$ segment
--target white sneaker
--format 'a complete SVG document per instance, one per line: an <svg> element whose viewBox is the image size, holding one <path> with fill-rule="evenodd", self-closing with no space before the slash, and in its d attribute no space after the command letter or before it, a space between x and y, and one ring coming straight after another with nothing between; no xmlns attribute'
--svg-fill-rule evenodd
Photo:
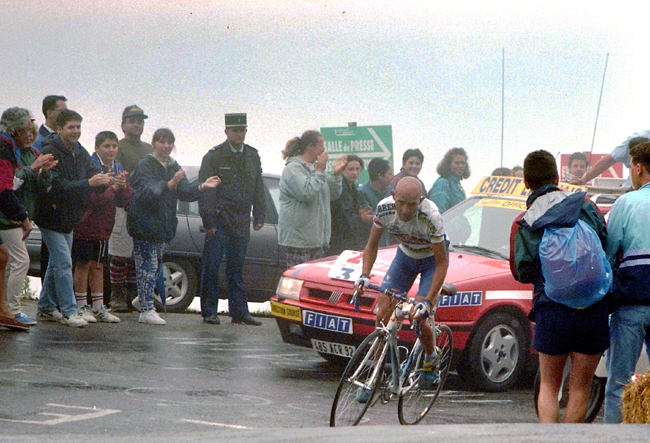
<svg viewBox="0 0 650 443"><path fill-rule="evenodd" d="M78 309L78 312L84 320L88 323L95 323L98 321L97 320L93 314L92 309L90 305L86 305Z"/></svg>
<svg viewBox="0 0 650 443"><path fill-rule="evenodd" d="M139 301L139 297L137 297L133 299L131 303L134 308L139 311L140 311L141 306Z"/></svg>
<svg viewBox="0 0 650 443"><path fill-rule="evenodd" d="M61 320L61 324L69 326L74 327L82 327L88 325L88 322L82 318L82 314L76 313L67 318L63 316Z"/></svg>
<svg viewBox="0 0 650 443"><path fill-rule="evenodd" d="M96 317L97 321L102 322L117 323L121 321L120 318L112 314L106 307L107 306L102 305L100 309L97 312L93 311L93 313Z"/></svg>
<svg viewBox="0 0 650 443"><path fill-rule="evenodd" d="M160 317L156 311L152 309L153 310L148 310L141 313L138 320L140 323L158 325L165 325L166 321Z"/></svg>

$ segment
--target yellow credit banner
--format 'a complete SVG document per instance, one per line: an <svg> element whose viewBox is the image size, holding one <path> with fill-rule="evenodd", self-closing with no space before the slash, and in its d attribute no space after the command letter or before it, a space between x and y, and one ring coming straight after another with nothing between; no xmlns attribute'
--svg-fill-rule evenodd
<svg viewBox="0 0 650 443"><path fill-rule="evenodd" d="M482 198L478 203L477 201L476 206L497 207L507 209L517 210L522 212L526 211L526 202L522 200L515 200L492 198Z"/></svg>
<svg viewBox="0 0 650 443"><path fill-rule="evenodd" d="M529 191L525 186L523 177L486 176L478 183L472 191L472 194L482 194L525 198L529 195ZM567 192L586 191L586 187L582 186L573 185L566 183L559 183L558 187Z"/></svg>
<svg viewBox="0 0 650 443"><path fill-rule="evenodd" d="M283 318L291 320L302 321L301 311L299 307L296 307L272 301L271 300L271 311L274 316Z"/></svg>

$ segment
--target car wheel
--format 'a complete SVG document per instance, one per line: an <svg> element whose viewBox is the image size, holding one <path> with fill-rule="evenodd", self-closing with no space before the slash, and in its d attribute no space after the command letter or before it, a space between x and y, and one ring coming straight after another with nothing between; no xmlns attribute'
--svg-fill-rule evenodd
<svg viewBox="0 0 650 443"><path fill-rule="evenodd" d="M168 312L182 312L186 310L192 302L198 291L198 280L195 268L190 261L180 259L167 260L163 264L163 268L166 298L164 307L158 294L155 295L154 302L157 310L165 310Z"/></svg>
<svg viewBox="0 0 650 443"><path fill-rule="evenodd" d="M507 313L496 313L483 320L472 338L469 346L462 376L475 388L482 391L499 392L511 388L517 381L524 367L529 348L530 336L528 325L524 323L523 319Z"/></svg>
<svg viewBox="0 0 650 443"><path fill-rule="evenodd" d="M585 423L592 423L598 415L604 401L605 395L605 387L607 378L594 375L592 381L585 419L584 420ZM558 396L558 400L561 414L563 413L568 403L569 393L568 388L570 373L570 358L566 364L562 380L562 384ZM536 412L539 417L538 405L538 401L540 389L540 373L538 369L535 379L534 386L534 403Z"/></svg>

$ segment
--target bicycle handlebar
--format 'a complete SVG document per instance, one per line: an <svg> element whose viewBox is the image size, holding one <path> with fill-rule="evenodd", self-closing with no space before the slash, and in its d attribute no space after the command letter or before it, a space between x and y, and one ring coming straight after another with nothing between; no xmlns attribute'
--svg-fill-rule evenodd
<svg viewBox="0 0 650 443"><path fill-rule="evenodd" d="M379 286L372 284L365 286L368 288L384 294L399 301L414 302L416 299L411 299L406 296L406 294L402 294L391 290L382 288ZM456 286L450 283L443 283L440 293L446 295L453 295L457 293L457 289ZM360 295L359 291L355 291L351 298L349 303L354 305L356 311L359 312L360 310Z"/></svg>
<svg viewBox="0 0 650 443"><path fill-rule="evenodd" d="M405 294L400 293L387 289L385 289L373 284L369 284L365 287L384 294L399 301L415 303L415 299L410 298ZM420 321L429 318L429 311L425 309L421 314L421 318L420 320L414 319L412 323L412 327L419 338L421 334ZM442 285L440 293L447 295L453 295L457 293L457 289L455 285L448 283ZM360 291L355 291L349 303L354 305L356 311L360 312Z"/></svg>

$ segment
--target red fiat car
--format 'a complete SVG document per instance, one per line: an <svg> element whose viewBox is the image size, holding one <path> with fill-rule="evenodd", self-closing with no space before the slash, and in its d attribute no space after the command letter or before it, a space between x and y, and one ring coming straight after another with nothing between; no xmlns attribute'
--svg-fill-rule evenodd
<svg viewBox="0 0 650 443"><path fill-rule="evenodd" d="M500 391L510 388L518 379L529 362L533 362L531 344L533 328L527 317L532 301L532 285L521 284L512 277L508 263L510 227L514 219L526 209L525 202L528 193L520 177L485 177L474 189L471 196L443 214L444 226L450 241L449 268L445 282L453 284L459 289L455 296L442 296L435 317L437 321L451 327L454 341L454 365L460 375L477 390ZM353 292L353 282L360 273L362 252L346 251L341 256L327 258L299 265L285 271L278 284L276 294L271 300L271 307L284 341L291 344L312 348L327 360L342 363L351 356L362 339L374 330L376 295L368 290L362 300L360 313L349 302ZM371 283L379 285L395 254L396 245L380 249L371 277ZM415 342L415 337L406 323L400 337L406 342ZM417 281L408 295L415 296Z"/></svg>

